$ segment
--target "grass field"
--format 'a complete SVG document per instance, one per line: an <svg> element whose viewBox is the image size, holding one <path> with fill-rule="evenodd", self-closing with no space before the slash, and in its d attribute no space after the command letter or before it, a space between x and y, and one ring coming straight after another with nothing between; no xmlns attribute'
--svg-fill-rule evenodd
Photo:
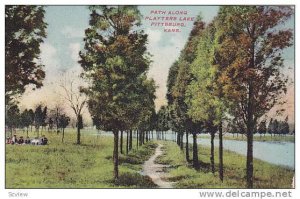
<svg viewBox="0 0 300 199"><path fill-rule="evenodd" d="M273 136L268 135L264 136L255 135L253 138L254 141L265 142L295 142L295 137L294 135L280 136L279 135ZM225 134L223 137L224 140L232 140L243 141L247 141L247 137L244 135L238 135L238 137L235 133L234 136L231 134ZM210 138L210 136L208 135L197 135L200 137ZM218 139L218 137L215 138Z"/></svg>
<svg viewBox="0 0 300 199"><path fill-rule="evenodd" d="M137 151L133 150L128 156L124 155L120 155L120 164L119 168L120 176L119 180L117 184L113 183L113 164L112 160L113 144L113 137L105 136L94 136L82 134L82 145L79 146L75 144L76 139L75 132L66 133L65 138L65 143L61 143L61 135L56 135L56 133L51 133L43 132L49 140L49 145L45 146L15 145L6 145L6 188L126 188L151 188L156 187L149 178L139 174L142 168L142 163L150 157L157 145L151 142L146 144ZM23 133L17 133L18 137Z"/></svg>
<svg viewBox="0 0 300 199"><path fill-rule="evenodd" d="M245 177L246 173L245 169L246 161L246 157L240 155L230 151L224 150L224 180L223 184L219 179L218 172L214 174L210 171L210 148L200 145L198 149L199 155L199 159L201 163L201 168L199 172L195 171L185 160L185 153L178 147L176 143L170 142L162 142L164 146L164 153L157 161L157 162L173 166L167 169L170 176L167 180L177 182L175 185L176 188L246 188L246 181ZM291 188L292 179L294 175L294 171L277 166L255 159L254 162L254 188ZM216 171L218 171L218 150L215 150L215 157ZM190 156L192 156L192 151L190 151Z"/></svg>
<svg viewBox="0 0 300 199"><path fill-rule="evenodd" d="M43 132L49 140L49 145L43 146L19 145L6 145L6 188L158 188L148 177L140 174L142 168L142 164L153 154L157 144L156 142L150 142L136 150L135 139L133 146L134 149L127 155L120 155L120 177L117 183L113 183L113 164L112 160L113 144L113 137L107 136L97 136L86 133L82 133L82 145L76 145L76 134L74 131L66 132L64 144L61 141L61 134ZM167 180L176 182L174 186L177 188L245 188L245 164L246 158L233 152L224 151L224 181L222 184L218 177L218 173L211 174L209 161L210 153L210 148L201 146L199 148L199 158L201 162L201 170L197 173L185 160L185 155L174 142L168 141L161 141L164 146L165 154L158 159L158 162L171 165L173 166L165 172L169 172L170 176ZM255 188L291 188L294 171L270 164L256 159L254 163ZM216 171L218 164L218 151L216 148L215 153ZM18 132L18 137L25 134ZM124 140L124 152L125 148L125 135ZM35 137L32 133L29 137Z"/></svg>

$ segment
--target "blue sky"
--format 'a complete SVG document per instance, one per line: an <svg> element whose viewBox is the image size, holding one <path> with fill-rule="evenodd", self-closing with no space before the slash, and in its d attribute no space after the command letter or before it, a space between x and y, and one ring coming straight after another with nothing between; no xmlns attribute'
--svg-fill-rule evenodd
<svg viewBox="0 0 300 199"><path fill-rule="evenodd" d="M58 97L53 95L56 89L55 86L58 80L58 73L65 71L74 71L80 73L81 68L77 62L79 49L82 49L83 44L84 30L88 27L89 17L89 9L85 6L47 6L45 20L48 24L47 33L47 37L41 47L41 62L45 65L46 77L43 88L35 91L28 90L23 97L22 104L26 108L32 106L42 101L46 104L50 104ZM149 52L153 55L153 62L150 67L149 76L154 78L158 86L156 103L157 107L166 103L165 95L166 93L166 83L168 74L168 70L172 63L178 58L180 51L183 47L187 39L193 24L192 22L186 23L186 27L182 28L180 33L168 33L164 32L162 27L156 27L150 26L150 21L142 20L142 27L148 35L149 42L148 47ZM184 10L188 12L186 16L191 17L196 17L200 12L205 22L211 21L218 11L219 6L138 6L144 18L150 15L150 10L156 10L179 11ZM288 74L293 74L294 64L294 53L293 48L289 48L284 54L288 66L284 72ZM290 20L285 26L293 28L294 21Z"/></svg>

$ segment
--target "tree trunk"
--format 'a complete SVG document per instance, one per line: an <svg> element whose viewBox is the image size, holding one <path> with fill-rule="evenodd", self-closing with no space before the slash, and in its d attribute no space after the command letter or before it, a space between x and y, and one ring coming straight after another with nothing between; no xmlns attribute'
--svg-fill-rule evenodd
<svg viewBox="0 0 300 199"><path fill-rule="evenodd" d="M222 121L219 127L219 177L222 182L223 182L224 175L223 174L223 138L222 125Z"/></svg>
<svg viewBox="0 0 300 199"><path fill-rule="evenodd" d="M253 121L253 87L251 81L249 84L249 96L247 112L247 161L246 165L247 173L247 188L253 188L253 128L255 125Z"/></svg>
<svg viewBox="0 0 300 199"><path fill-rule="evenodd" d="M180 146L180 134L181 133L177 132L177 145Z"/></svg>
<svg viewBox="0 0 300 199"><path fill-rule="evenodd" d="M153 141L153 129L151 132L152 139Z"/></svg>
<svg viewBox="0 0 300 199"><path fill-rule="evenodd" d="M189 158L189 145L188 136L188 132L186 132L186 161L189 162L190 161Z"/></svg>
<svg viewBox="0 0 300 199"><path fill-rule="evenodd" d="M139 143L139 139L138 130L136 130L136 142L137 148L138 150Z"/></svg>
<svg viewBox="0 0 300 199"><path fill-rule="evenodd" d="M183 146L183 139L184 133L183 131L180 135L180 148L182 151L184 147Z"/></svg>
<svg viewBox="0 0 300 199"><path fill-rule="evenodd" d="M129 148L129 133L127 129L126 134L126 154L128 154Z"/></svg>
<svg viewBox="0 0 300 199"><path fill-rule="evenodd" d="M193 167L197 170L199 170L200 166L199 168L198 152L197 141L197 137L196 133L193 133Z"/></svg>
<svg viewBox="0 0 300 199"><path fill-rule="evenodd" d="M150 141L148 139L148 131L145 132L146 136L146 142Z"/></svg>
<svg viewBox="0 0 300 199"><path fill-rule="evenodd" d="M130 130L129 144L129 150L132 150L132 130Z"/></svg>
<svg viewBox="0 0 300 199"><path fill-rule="evenodd" d="M142 140L141 140L142 142L142 146L145 142L145 131L141 131L142 135L141 139L142 138Z"/></svg>
<svg viewBox="0 0 300 199"><path fill-rule="evenodd" d="M114 178L115 182L117 181L119 177L118 168L118 130L114 130L113 135L114 133L114 146L113 155L114 171Z"/></svg>
<svg viewBox="0 0 300 199"><path fill-rule="evenodd" d="M253 188L253 134L252 134L250 129L246 131L248 131L247 142L247 165L246 163L247 171L247 188Z"/></svg>
<svg viewBox="0 0 300 199"><path fill-rule="evenodd" d="M211 169L212 173L215 173L215 169L214 158L214 144L215 132L212 132L211 135L211 152L210 157L211 165Z"/></svg>
<svg viewBox="0 0 300 199"><path fill-rule="evenodd" d="M28 128L30 127L27 127L27 138L28 136Z"/></svg>
<svg viewBox="0 0 300 199"><path fill-rule="evenodd" d="M120 153L123 154L123 129L120 133Z"/></svg>
<svg viewBox="0 0 300 199"><path fill-rule="evenodd" d="M80 119L80 115L78 113L77 120L77 144L80 145L81 141L81 137L80 139L81 136L80 131L80 127L79 123Z"/></svg>
<svg viewBox="0 0 300 199"><path fill-rule="evenodd" d="M64 141L64 127L62 130L62 144Z"/></svg>

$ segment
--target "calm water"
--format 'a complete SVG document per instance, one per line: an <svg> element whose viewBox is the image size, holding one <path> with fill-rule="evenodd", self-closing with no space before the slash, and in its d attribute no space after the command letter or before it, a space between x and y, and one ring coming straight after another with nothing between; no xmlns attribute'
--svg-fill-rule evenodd
<svg viewBox="0 0 300 199"><path fill-rule="evenodd" d="M274 164L294 169L294 143L288 142L262 142L254 141L253 150L253 156L258 159ZM224 140L223 141L224 149L227 149L246 156L247 150L247 145L246 141ZM201 138L196 141L199 143L208 146L210 146L210 139L206 138ZM215 140L214 143L217 148L219 143L219 140Z"/></svg>
<svg viewBox="0 0 300 199"><path fill-rule="evenodd" d="M254 141L253 152L253 157L274 164L293 169L295 168L294 161L295 163L295 156L294 152L295 148L295 144L291 142L264 142ZM247 149L247 145L246 141L223 140L223 148L237 153L246 156ZM197 143L202 144L200 145L210 146L210 137L209 136L205 137L197 138ZM167 140L174 140L175 136L169 132L165 134ZM219 140L215 139L214 143L216 148L217 148L219 144ZM106 133L102 132L101 135L108 135L112 136L112 133ZM189 139L189 143L192 143L192 138L190 135ZM154 139L156 139L156 135L154 132ZM124 134L125 139L127 134ZM184 143L185 141L185 135L184 137Z"/></svg>

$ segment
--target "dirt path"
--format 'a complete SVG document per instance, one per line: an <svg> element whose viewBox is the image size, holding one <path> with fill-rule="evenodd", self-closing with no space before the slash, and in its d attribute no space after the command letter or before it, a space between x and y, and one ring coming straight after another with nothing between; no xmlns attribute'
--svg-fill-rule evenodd
<svg viewBox="0 0 300 199"><path fill-rule="evenodd" d="M155 161L158 156L162 155L162 151L161 149L162 145L160 143L156 150L155 150L155 154L150 157L150 159L145 162L143 166L143 174L149 176L152 180L153 182L159 186L159 188L172 188L172 183L170 182L165 181L161 178L166 177L166 173L162 169L168 167L168 165L156 164Z"/></svg>

